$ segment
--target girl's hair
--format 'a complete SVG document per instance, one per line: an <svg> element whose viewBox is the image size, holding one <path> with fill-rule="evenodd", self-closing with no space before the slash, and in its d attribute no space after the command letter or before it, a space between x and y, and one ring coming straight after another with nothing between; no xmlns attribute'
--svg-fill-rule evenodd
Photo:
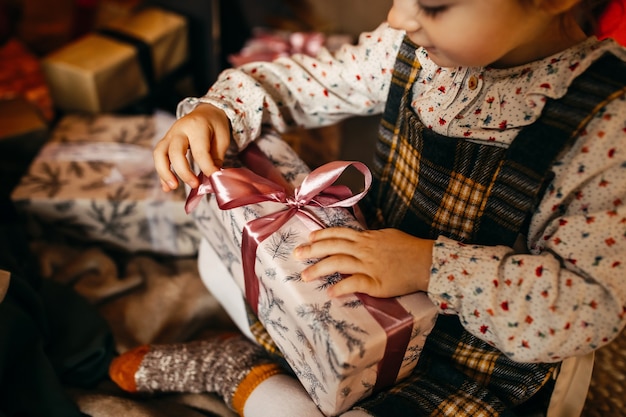
<svg viewBox="0 0 626 417"><path fill-rule="evenodd" d="M608 4L613 0L581 0L572 10L579 24L588 36L596 34L598 25L598 21ZM531 5L533 0L518 0L523 4L527 6Z"/></svg>
<svg viewBox="0 0 626 417"><path fill-rule="evenodd" d="M579 23L587 35L593 35L597 33L598 27L598 21L608 5L612 0L582 0L577 6L576 11Z"/></svg>

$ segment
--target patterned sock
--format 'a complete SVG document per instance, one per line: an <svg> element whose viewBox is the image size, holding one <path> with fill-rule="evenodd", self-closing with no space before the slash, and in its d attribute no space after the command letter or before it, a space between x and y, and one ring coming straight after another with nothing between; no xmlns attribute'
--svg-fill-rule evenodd
<svg viewBox="0 0 626 417"><path fill-rule="evenodd" d="M282 372L279 365L271 362L264 349L241 335L235 336L220 336L207 340L202 340L179 344L143 345L122 354L112 361L109 371L110 378L121 388L129 392L189 392L193 393L210 392L220 395L228 405L241 415L246 400L255 387L269 377Z"/></svg>

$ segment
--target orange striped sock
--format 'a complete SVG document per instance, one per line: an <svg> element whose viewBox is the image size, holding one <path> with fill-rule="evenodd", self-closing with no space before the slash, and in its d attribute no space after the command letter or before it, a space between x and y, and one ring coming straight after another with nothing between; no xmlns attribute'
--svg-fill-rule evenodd
<svg viewBox="0 0 626 417"><path fill-rule="evenodd" d="M239 384L236 389L231 401L232 409L242 416L244 407L247 400L250 395L259 384L272 376L283 372L280 366L274 363L265 363L253 367L250 371Z"/></svg>
<svg viewBox="0 0 626 417"><path fill-rule="evenodd" d="M109 376L119 387L128 392L137 392L135 376L141 364L143 359L150 349L150 345L142 345L124 353L112 360L109 369Z"/></svg>

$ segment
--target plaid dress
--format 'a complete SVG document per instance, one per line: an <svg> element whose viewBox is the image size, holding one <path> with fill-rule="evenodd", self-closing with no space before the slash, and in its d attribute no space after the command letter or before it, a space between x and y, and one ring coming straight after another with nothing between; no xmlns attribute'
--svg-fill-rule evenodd
<svg viewBox="0 0 626 417"><path fill-rule="evenodd" d="M389 97L381 123L374 164L375 185L369 195L369 215L375 227L394 227L418 237L434 239L441 235L469 244L514 246L518 236L525 234L531 215L552 178L550 168L558 154L568 146L593 115L609 101L623 93L626 73L623 63L612 55L605 55L573 82L564 98L548 101L538 121L522 130L507 149L440 135L425 127L410 106L410 91L419 70L419 63L415 58L416 45L405 39L397 58ZM465 330L458 316L440 315L427 341L414 373L401 383L362 402L358 407L376 416L476 416L487 417L528 415L538 411L541 416L547 406L557 363L515 363L498 350Z"/></svg>

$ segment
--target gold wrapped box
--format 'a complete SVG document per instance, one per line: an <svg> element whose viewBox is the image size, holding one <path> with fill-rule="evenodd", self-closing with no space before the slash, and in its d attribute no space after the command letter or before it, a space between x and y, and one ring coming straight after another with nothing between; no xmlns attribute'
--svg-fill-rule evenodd
<svg viewBox="0 0 626 417"><path fill-rule="evenodd" d="M103 113L117 111L148 95L154 83L158 83L165 76L179 68L188 60L188 32L186 19L179 15L159 8L146 8L132 15L112 21L99 31L91 33L46 56L41 63L56 108L69 112Z"/></svg>

